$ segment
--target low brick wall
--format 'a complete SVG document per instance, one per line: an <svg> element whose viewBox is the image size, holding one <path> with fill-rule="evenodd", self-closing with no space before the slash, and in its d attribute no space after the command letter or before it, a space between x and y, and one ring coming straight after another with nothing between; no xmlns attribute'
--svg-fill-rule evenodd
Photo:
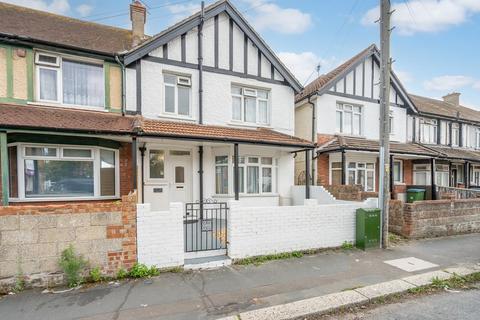
<svg viewBox="0 0 480 320"><path fill-rule="evenodd" d="M389 230L393 232L409 238L420 238L444 236L480 232L480 199L462 199L460 200L419 201L417 202L404 204L401 211L397 206L395 210L390 210Z"/></svg>
<svg viewBox="0 0 480 320"><path fill-rule="evenodd" d="M362 201L362 191L360 187L356 185L326 185L328 186L324 186L337 200L356 201Z"/></svg>
<svg viewBox="0 0 480 320"><path fill-rule="evenodd" d="M24 275L27 285L34 286L43 286L56 284L64 281L58 263L61 252L71 244L78 254L82 254L89 263L90 267L100 267L104 273L112 275L116 273L119 268L130 268L136 261L136 193L121 197L123 201L73 203L67 204L29 205L0 207L0 290L14 284L18 275Z"/></svg>

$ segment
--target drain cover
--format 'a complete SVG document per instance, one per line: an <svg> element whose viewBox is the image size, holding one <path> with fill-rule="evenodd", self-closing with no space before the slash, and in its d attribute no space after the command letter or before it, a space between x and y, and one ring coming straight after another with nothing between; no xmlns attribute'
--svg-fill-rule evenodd
<svg viewBox="0 0 480 320"><path fill-rule="evenodd" d="M431 263L430 262L413 257L406 257L408 258L403 258L399 259L384 261L384 263L385 263L403 270L408 272L412 272L431 268L438 267L438 265Z"/></svg>

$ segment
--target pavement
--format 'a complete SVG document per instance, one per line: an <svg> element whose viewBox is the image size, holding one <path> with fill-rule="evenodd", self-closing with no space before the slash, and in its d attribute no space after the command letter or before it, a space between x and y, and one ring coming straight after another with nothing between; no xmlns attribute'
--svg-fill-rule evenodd
<svg viewBox="0 0 480 320"><path fill-rule="evenodd" d="M258 266L233 266L212 270L164 274L149 281L139 280L122 282L118 285L103 285L61 294L41 294L41 290L29 290L16 295L7 296L0 300L0 319L92 319L216 319L273 306L345 291L354 288L358 288L464 264L475 264L480 262L480 234L469 235L408 242L387 250L378 249L365 252L359 250L343 251L334 251L305 256L303 258L274 261ZM388 264L383 261L413 257L439 265L432 269L408 272Z"/></svg>
<svg viewBox="0 0 480 320"><path fill-rule="evenodd" d="M313 317L308 319L338 320L336 319L348 320L427 320L450 319L475 320L479 320L479 308L478 303L480 300L480 289L474 290L455 292L445 292L429 296L420 297L413 300L404 301L397 303L385 305L366 311L347 314Z"/></svg>

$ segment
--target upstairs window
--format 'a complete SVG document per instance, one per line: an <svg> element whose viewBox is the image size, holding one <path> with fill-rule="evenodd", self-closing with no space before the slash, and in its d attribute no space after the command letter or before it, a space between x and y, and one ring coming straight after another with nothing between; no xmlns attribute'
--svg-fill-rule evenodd
<svg viewBox="0 0 480 320"><path fill-rule="evenodd" d="M270 116L269 107L270 92L262 89L255 89L236 86L232 86L231 90L232 98L232 120L263 125L268 125Z"/></svg>
<svg viewBox="0 0 480 320"><path fill-rule="evenodd" d="M394 134L394 116L393 111L390 111L389 118L389 132L390 134Z"/></svg>
<svg viewBox="0 0 480 320"><path fill-rule="evenodd" d="M421 142L426 143L433 144L437 142L437 133L438 127L437 120L431 119L420 119L420 137Z"/></svg>
<svg viewBox="0 0 480 320"><path fill-rule="evenodd" d="M191 78L186 76L182 76L171 74L164 74L164 112L168 114L190 117L191 115Z"/></svg>
<svg viewBox="0 0 480 320"><path fill-rule="evenodd" d="M349 104L345 104L337 103L336 112L336 132L349 135L356 135L358 136L362 134L362 107Z"/></svg>
<svg viewBox="0 0 480 320"><path fill-rule="evenodd" d="M476 128L475 131L475 147L476 149L480 149L480 128Z"/></svg>
<svg viewBox="0 0 480 320"><path fill-rule="evenodd" d="M92 107L104 107L104 90L105 86L103 65L73 60L59 56L45 53L37 53L35 58L37 83L37 99L42 102L46 102L61 103L69 105Z"/></svg>
<svg viewBox="0 0 480 320"><path fill-rule="evenodd" d="M452 123L451 132L451 142L452 146L459 146L460 137L459 130L459 124L457 123Z"/></svg>

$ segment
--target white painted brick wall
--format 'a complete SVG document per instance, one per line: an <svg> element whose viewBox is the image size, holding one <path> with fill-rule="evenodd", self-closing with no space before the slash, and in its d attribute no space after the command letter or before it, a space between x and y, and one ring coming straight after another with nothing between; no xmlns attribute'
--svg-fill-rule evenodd
<svg viewBox="0 0 480 320"><path fill-rule="evenodd" d="M179 266L184 265L183 211L183 207L182 203L171 203L169 211L151 211L150 204L137 204L137 230L138 262L150 266L154 265L160 268Z"/></svg>
<svg viewBox="0 0 480 320"><path fill-rule="evenodd" d="M228 255L233 259L292 251L333 247L341 246L344 241L355 241L355 212L358 207L370 207L374 204L370 202L347 204L328 204L318 205L315 199L305 200L305 205L301 206L267 207L241 207L238 201L229 201L230 208L228 224Z"/></svg>

